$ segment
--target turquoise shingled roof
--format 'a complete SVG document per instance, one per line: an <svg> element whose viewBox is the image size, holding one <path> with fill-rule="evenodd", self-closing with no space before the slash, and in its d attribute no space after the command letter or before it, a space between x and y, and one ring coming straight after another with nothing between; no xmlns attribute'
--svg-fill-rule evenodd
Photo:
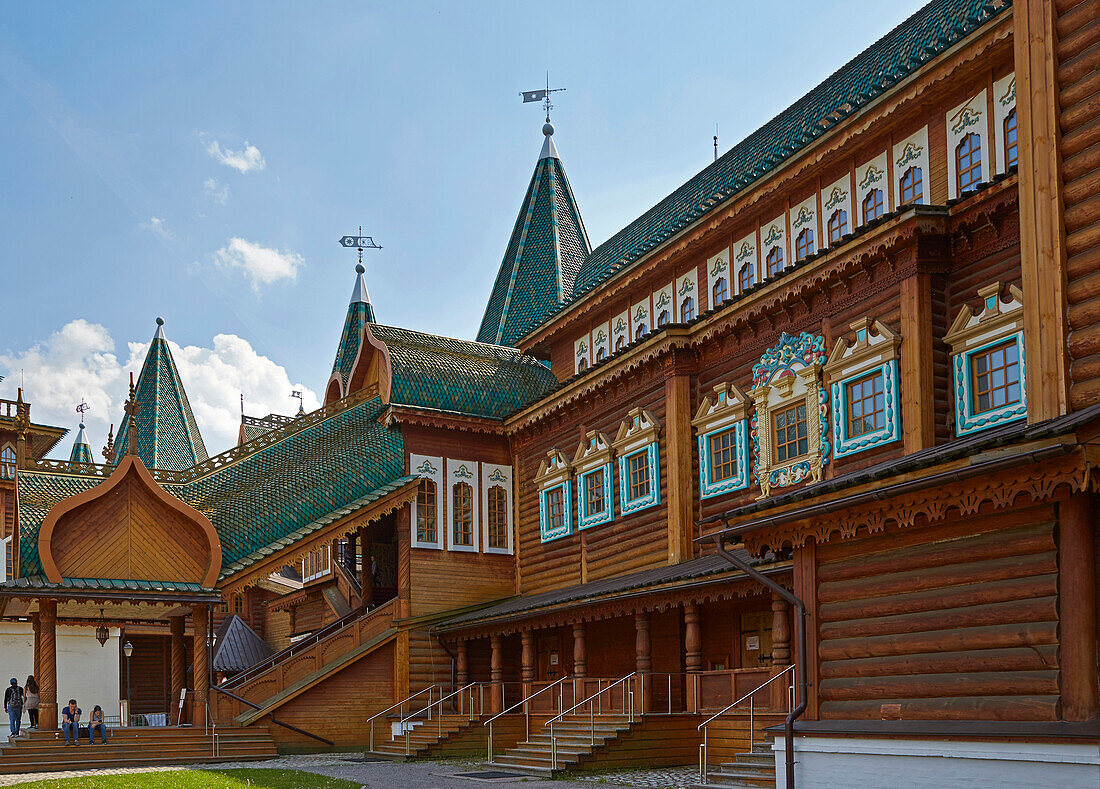
<svg viewBox="0 0 1100 789"><path fill-rule="evenodd" d="M85 426L82 422L79 427L79 431L71 451L70 462L93 463L94 459L91 449L87 442L85 431Z"/></svg>
<svg viewBox="0 0 1100 789"><path fill-rule="evenodd" d="M524 304L511 303L510 311L522 313L508 326L525 327L516 336L502 340L510 344L546 320L723 203L728 198L760 180L811 143L827 133L834 124L856 112L940 54L1012 6L1005 0L933 0L790 106L593 251L582 263L572 288L560 302L547 293L530 295ZM506 266L501 267L479 335L480 340L501 310L501 282Z"/></svg>
<svg viewBox="0 0 1100 789"><path fill-rule="evenodd" d="M137 416L137 442L136 453L148 468L181 471L207 459L208 455L162 328L159 324L137 381L135 392L139 410ZM129 452L128 440L129 414L121 420L115 443L115 457L120 459Z"/></svg>
<svg viewBox="0 0 1100 789"><path fill-rule="evenodd" d="M356 268L357 275L332 371L332 375L338 375L341 382L341 394L347 394L347 384L360 346L363 329L366 324L375 322L375 317L364 280L364 267L360 263Z"/></svg>
<svg viewBox="0 0 1100 789"><path fill-rule="evenodd" d="M261 557L269 546L289 544L319 527L320 519L364 505L399 487L405 476L404 445L398 428L386 428L377 421L386 408L378 399L364 401L296 431L294 422L284 428L285 437L241 459L215 469L184 484L163 484L165 491L205 513L214 524L222 544L224 568L241 569ZM42 573L37 550L38 529L50 508L60 500L103 483L104 478L20 470L18 481L20 508L21 559L24 576Z"/></svg>
<svg viewBox="0 0 1100 789"><path fill-rule="evenodd" d="M444 337L386 326L372 325L370 331L389 351L392 370L391 403L500 419L546 395L558 386L558 380L543 363L512 348Z"/></svg>
<svg viewBox="0 0 1100 789"><path fill-rule="evenodd" d="M499 345L512 345L544 316L572 294L577 273L590 250L589 240L563 166L548 139L531 180L496 279L477 338L481 342Z"/></svg>

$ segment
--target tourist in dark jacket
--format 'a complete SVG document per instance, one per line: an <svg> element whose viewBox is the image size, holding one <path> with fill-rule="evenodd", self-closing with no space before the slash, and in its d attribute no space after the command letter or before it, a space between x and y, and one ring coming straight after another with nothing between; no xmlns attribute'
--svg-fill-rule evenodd
<svg viewBox="0 0 1100 789"><path fill-rule="evenodd" d="M18 683L16 678L12 678L9 687L6 692L4 701L5 709L9 715L10 727L10 733L13 737L19 735L22 715L23 711L23 689L19 687Z"/></svg>

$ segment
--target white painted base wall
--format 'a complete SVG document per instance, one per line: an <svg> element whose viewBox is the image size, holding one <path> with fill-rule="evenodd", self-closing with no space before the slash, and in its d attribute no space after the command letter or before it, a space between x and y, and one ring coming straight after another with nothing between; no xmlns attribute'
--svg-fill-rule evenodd
<svg viewBox="0 0 1100 789"><path fill-rule="evenodd" d="M96 639L94 628L58 626L56 632L57 676L58 683L57 696L59 709L71 698L76 698L86 721L94 705L98 704L103 708L105 716L119 716L120 663L119 630L111 627L109 639L102 647ZM12 676L23 686L28 675L32 673L33 657L33 632L31 622L0 622L0 686L6 689ZM8 718L5 712L0 717L0 739L7 734ZM23 726L28 725L28 717L24 711Z"/></svg>
<svg viewBox="0 0 1100 789"><path fill-rule="evenodd" d="M797 789L961 789L1036 789L1041 786L1061 789L1097 789L1100 785L1100 745L1014 742L939 741L898 739L819 737L795 737L795 776ZM777 736L774 747L778 788L785 787L785 740Z"/></svg>

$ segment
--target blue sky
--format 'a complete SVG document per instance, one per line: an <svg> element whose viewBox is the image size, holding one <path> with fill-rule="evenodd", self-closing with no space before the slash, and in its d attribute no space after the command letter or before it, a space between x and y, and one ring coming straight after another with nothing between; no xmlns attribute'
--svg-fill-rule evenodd
<svg viewBox="0 0 1100 789"><path fill-rule="evenodd" d="M0 26L0 307L5 316L0 339L0 397L13 397L21 373L37 419L72 425L76 401L89 399L89 435L98 450L108 423L118 421L126 371L138 368L158 314L163 316L210 451L232 444L241 391L250 413L293 410L287 389L299 385L319 393L328 377L354 275L355 254L335 242L361 224L385 248L367 259L367 282L380 322L473 338L541 144L540 108L522 104L517 92L551 82L569 88L555 100L555 139L595 246L711 161L715 122L723 151L769 119L919 7L919 2L750 3L554 2L235 3L55 3L7 5Z"/></svg>

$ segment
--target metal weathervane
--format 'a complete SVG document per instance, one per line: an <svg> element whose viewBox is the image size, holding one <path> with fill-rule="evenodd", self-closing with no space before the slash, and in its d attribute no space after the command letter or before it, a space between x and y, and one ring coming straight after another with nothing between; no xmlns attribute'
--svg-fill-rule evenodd
<svg viewBox="0 0 1100 789"><path fill-rule="evenodd" d="M547 80L545 89L530 91L525 91L520 93L524 103L536 102L539 101L543 102L546 118L546 122L550 123L550 110L554 108L551 99L552 93L557 92L565 91L567 88L559 88L551 89L549 85L548 72L547 74Z"/></svg>
<svg viewBox="0 0 1100 789"><path fill-rule="evenodd" d="M86 411L90 410L91 406L87 404L83 398L82 399L79 405L75 407L75 411L80 415L80 419L83 424L84 419L84 415Z"/></svg>
<svg viewBox="0 0 1100 789"><path fill-rule="evenodd" d="M359 226L358 236L347 235L340 238L339 243L346 248L358 248L359 264L362 265L363 253L364 249L382 249L382 246L376 244L371 236L367 236L363 235L362 226Z"/></svg>

